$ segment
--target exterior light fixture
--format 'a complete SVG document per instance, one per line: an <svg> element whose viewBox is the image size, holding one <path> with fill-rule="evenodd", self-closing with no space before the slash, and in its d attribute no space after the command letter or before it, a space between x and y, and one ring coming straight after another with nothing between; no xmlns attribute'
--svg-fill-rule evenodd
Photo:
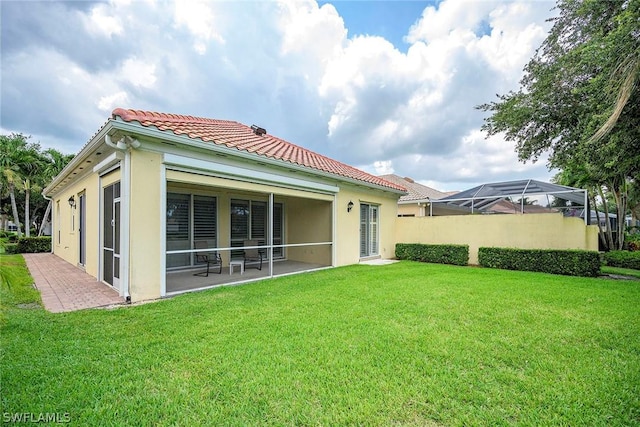
<svg viewBox="0 0 640 427"><path fill-rule="evenodd" d="M75 208L76 204L75 198L73 194L68 200L68 202L71 208Z"/></svg>
<svg viewBox="0 0 640 427"><path fill-rule="evenodd" d="M347 206L347 212L351 212L352 209L354 205L355 204L351 201L350 200Z"/></svg>

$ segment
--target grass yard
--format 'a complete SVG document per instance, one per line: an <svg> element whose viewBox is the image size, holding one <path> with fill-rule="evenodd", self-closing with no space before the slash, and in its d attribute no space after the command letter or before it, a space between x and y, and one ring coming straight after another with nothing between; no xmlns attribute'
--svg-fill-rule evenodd
<svg viewBox="0 0 640 427"><path fill-rule="evenodd" d="M602 273L617 275L623 276L634 277L640 280L640 270L636 270L627 268L614 267L608 266L602 266L601 269Z"/></svg>
<svg viewBox="0 0 640 427"><path fill-rule="evenodd" d="M76 425L572 425L640 425L640 282L402 262L385 266L351 266L180 296L156 303L111 310L91 310L53 315L41 309L8 308L1 332L2 413L66 413ZM4 270L7 257L0 257Z"/></svg>

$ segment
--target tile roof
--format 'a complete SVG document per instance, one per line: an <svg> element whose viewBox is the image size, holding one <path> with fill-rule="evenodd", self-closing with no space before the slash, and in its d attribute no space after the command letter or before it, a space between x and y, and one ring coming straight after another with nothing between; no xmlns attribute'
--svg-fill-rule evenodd
<svg viewBox="0 0 640 427"><path fill-rule="evenodd" d="M268 134L258 135L249 126L233 121L203 118L193 116L162 113L128 109L117 108L111 113L114 119L119 117L126 122L136 122L145 127L154 127L161 131L172 132L177 135L184 135L192 139L198 139L202 141L231 148L269 158L284 161L308 168L395 190L405 191L405 186L372 175L345 164Z"/></svg>
<svg viewBox="0 0 640 427"><path fill-rule="evenodd" d="M397 185L404 186L409 194L402 196L399 200L400 202L407 201L411 201L424 200L428 198L433 199L439 199L452 193L449 193L442 192L416 182L412 179L407 177L402 177L394 174L380 175L379 178L394 183Z"/></svg>

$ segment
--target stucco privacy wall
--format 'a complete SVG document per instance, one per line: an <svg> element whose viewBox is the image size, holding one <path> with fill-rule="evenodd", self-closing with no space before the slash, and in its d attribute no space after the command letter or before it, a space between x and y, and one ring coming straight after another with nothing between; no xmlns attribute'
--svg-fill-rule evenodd
<svg viewBox="0 0 640 427"><path fill-rule="evenodd" d="M395 235L397 243L452 244L468 244L470 253L469 264L478 264L478 247L500 247L530 249L570 249L597 250L598 226L585 226L584 221L579 218L564 217L560 214L548 214L507 215L479 215L420 217L405 217L397 218Z"/></svg>

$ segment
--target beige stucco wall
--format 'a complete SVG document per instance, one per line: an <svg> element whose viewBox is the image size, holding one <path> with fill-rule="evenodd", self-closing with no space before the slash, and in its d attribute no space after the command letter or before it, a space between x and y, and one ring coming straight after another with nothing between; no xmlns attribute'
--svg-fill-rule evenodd
<svg viewBox="0 0 640 427"><path fill-rule="evenodd" d="M336 243L336 265L340 266L354 264L360 262L360 203L379 205L379 254L381 258L386 259L395 257L395 244L396 240L394 235L397 216L397 200L399 196L391 193L376 192L358 187L345 185L340 187L340 191L337 196L336 210L337 214ZM347 206L350 201L354 202L354 206L351 212L347 212Z"/></svg>
<svg viewBox="0 0 640 427"><path fill-rule="evenodd" d="M397 243L456 244L469 244L470 264L478 264L478 247L501 247L531 249L574 249L597 250L597 226L585 226L584 221L579 218L564 217L560 214L528 214L524 215L476 215L403 218L397 218L395 236Z"/></svg>
<svg viewBox="0 0 640 427"><path fill-rule="evenodd" d="M164 256L161 249L164 236L161 226L161 219L165 214L161 208L161 191L163 187L161 183L162 158L161 154L140 150L132 150L131 155L131 172L130 176L131 190L129 213L130 217L129 280L129 290L133 301L143 300L160 297L160 290L161 276L165 274L161 267L161 261Z"/></svg>
<svg viewBox="0 0 640 427"><path fill-rule="evenodd" d="M331 202L297 198L289 198L285 206L286 242L290 244L316 242L332 242L332 230L333 206ZM286 249L286 257L291 260L324 265L331 265L332 249L330 245L319 245L317 246L291 247Z"/></svg>
<svg viewBox="0 0 640 427"><path fill-rule="evenodd" d="M52 249L55 254L73 265L79 265L80 250L79 239L80 213L79 196L84 193L86 204L86 225L85 229L86 253L85 265L81 266L87 273L97 278L99 274L99 245L100 231L97 226L100 206L100 196L99 179L97 174L91 173L69 186L62 192L57 194L53 197L52 210L53 221L52 236ZM71 208L68 201L72 194L76 199L76 208ZM119 171L115 170L108 176L114 180L119 179Z"/></svg>
<svg viewBox="0 0 640 427"><path fill-rule="evenodd" d="M413 203L409 204L398 204L398 212L397 212L399 216L424 216L425 210L424 206L422 206L417 203Z"/></svg>

